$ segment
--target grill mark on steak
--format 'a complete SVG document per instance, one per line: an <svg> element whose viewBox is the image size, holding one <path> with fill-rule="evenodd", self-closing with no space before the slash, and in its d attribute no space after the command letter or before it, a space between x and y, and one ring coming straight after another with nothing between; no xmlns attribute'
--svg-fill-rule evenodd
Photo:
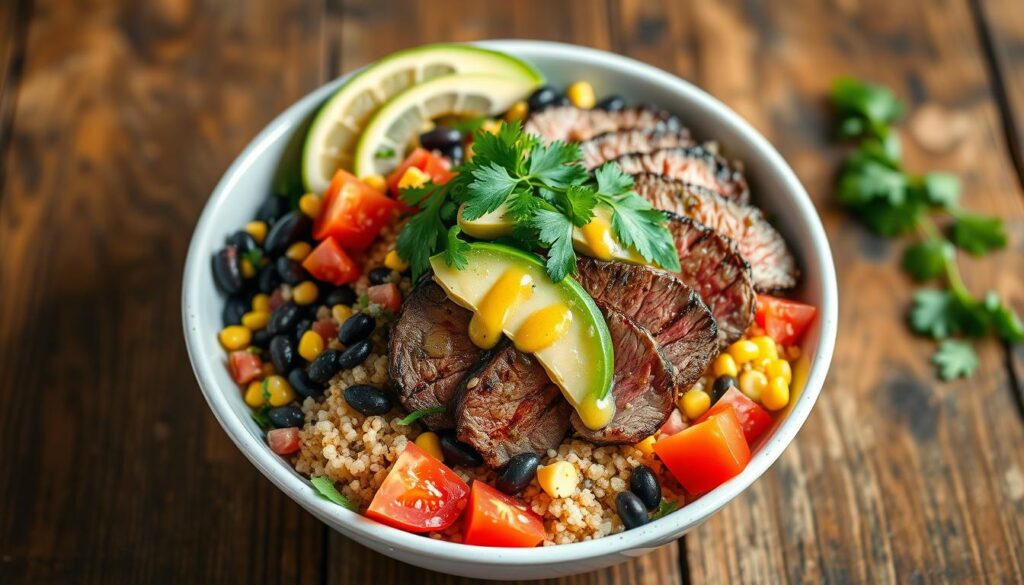
<svg viewBox="0 0 1024 585"><path fill-rule="evenodd" d="M629 129L646 129L676 132L684 129L679 119L666 111L651 106L639 105L616 111L609 111L598 109L581 109L571 106L550 107L533 114L526 121L524 131L541 137L546 142L557 140L565 142L577 142L587 140L601 134Z"/></svg>
<svg viewBox="0 0 1024 585"><path fill-rule="evenodd" d="M583 156L584 164L588 170L592 170L607 162L626 154L646 153L663 148L678 147L685 147L695 144L688 129L682 128L678 130L654 129L632 129L609 132L596 136L580 144Z"/></svg>
<svg viewBox="0 0 1024 585"><path fill-rule="evenodd" d="M572 413L572 424L577 433L586 440L599 444L616 444L635 443L652 434L667 420L674 405L674 385L672 368L662 356L656 343L649 332L621 312L598 300L598 306L604 315L610 331L615 354L612 394L616 407L616 414L607 426L596 431L586 427L576 412Z"/></svg>
<svg viewBox="0 0 1024 585"><path fill-rule="evenodd" d="M568 432L571 407L564 399L558 386L551 382L547 373L533 356L517 350L506 340L478 369L464 379L456 407L457 433L460 440L473 446L491 468L498 468L514 455L530 451L542 456L548 449L556 449Z"/></svg>
<svg viewBox="0 0 1024 585"><path fill-rule="evenodd" d="M634 175L645 173L660 175L670 179L703 187L740 204L745 205L749 203L750 195L748 186L739 163L731 163L702 144L687 147L667 148L645 153L623 155L613 160L627 173Z"/></svg>
<svg viewBox="0 0 1024 585"><path fill-rule="evenodd" d="M798 271L795 260L783 238L765 218L760 210L752 206L740 205L710 190L662 176L647 174L635 175L635 191L649 201L654 207L690 218L731 239L742 257L750 264L752 280L756 289L761 292L790 288L797 283Z"/></svg>

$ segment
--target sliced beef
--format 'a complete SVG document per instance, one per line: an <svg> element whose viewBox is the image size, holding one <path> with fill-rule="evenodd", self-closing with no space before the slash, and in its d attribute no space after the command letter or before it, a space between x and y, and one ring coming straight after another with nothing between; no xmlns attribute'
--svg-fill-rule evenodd
<svg viewBox="0 0 1024 585"><path fill-rule="evenodd" d="M467 332L472 313L449 300L441 287L432 281L424 280L410 294L390 332L389 371L391 382L403 406L409 411L440 406L449 407L455 397L463 378L484 356L484 352L472 343ZM431 429L446 429L455 427L455 419L451 411L427 416L422 419Z"/></svg>
<svg viewBox="0 0 1024 585"><path fill-rule="evenodd" d="M605 133L594 137L580 144L583 153L584 163L588 169L594 169L607 162L626 154L646 153L665 148L690 146L694 143L688 130L684 128L677 130L655 129L635 129L621 130Z"/></svg>
<svg viewBox="0 0 1024 585"><path fill-rule="evenodd" d="M612 444L635 443L654 433L667 419L674 405L674 385L672 368L661 355L657 344L648 331L627 316L599 300L598 305L604 315L611 335L615 357L612 392L617 412L606 427L595 431L586 427L576 412L572 413L572 424L577 433L585 439L598 444Z"/></svg>
<svg viewBox="0 0 1024 585"><path fill-rule="evenodd" d="M524 126L525 132L538 135L548 142L559 140L565 142L575 142L584 141L604 133L634 128L669 131L678 131L682 129L682 125L678 118L663 110L649 106L634 106L615 111L610 111L599 109L581 109L570 106L549 107L531 115Z"/></svg>
<svg viewBox="0 0 1024 585"><path fill-rule="evenodd" d="M702 144L687 147L662 149L640 154L629 154L613 159L624 171L630 174L651 173L681 182L704 187L740 204L748 204L750 199L749 189L738 163L731 163Z"/></svg>
<svg viewBox="0 0 1024 585"><path fill-rule="evenodd" d="M458 439L474 447L490 467L497 469L513 456L525 452L542 454L549 449L557 448L567 433L572 407L564 399L559 388L551 382L545 370L533 356L519 351L506 342L474 372L465 378L459 397L456 411Z"/></svg>
<svg viewBox="0 0 1024 585"><path fill-rule="evenodd" d="M685 389L692 385L702 374L717 351L717 327L714 317L699 295L676 276L659 269L616 262L608 262L582 257L578 261L578 281L597 302L620 312L640 325L652 335L657 342L665 358L675 369L674 377L677 387ZM616 363L620 359L616 349Z"/></svg>
<svg viewBox="0 0 1024 585"><path fill-rule="evenodd" d="M636 176L635 190L657 208L673 212L691 218L733 240L740 254L750 264L754 286L759 292L790 288L796 284L798 273L796 263L783 238L765 218L760 210L752 206L740 205L710 190L658 175L642 174Z"/></svg>

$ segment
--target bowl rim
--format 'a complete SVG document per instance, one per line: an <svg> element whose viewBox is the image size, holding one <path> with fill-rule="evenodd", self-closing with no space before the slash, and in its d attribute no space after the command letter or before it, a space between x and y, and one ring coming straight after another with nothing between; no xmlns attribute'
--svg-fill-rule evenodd
<svg viewBox="0 0 1024 585"><path fill-rule="evenodd" d="M805 229L821 260L816 263L821 277L820 335L804 388L773 436L755 454L745 469L737 476L671 514L638 528L588 541L525 549L475 546L433 539L386 526L321 498L306 478L283 470L280 458L254 437L228 405L227 394L217 387L213 367L222 368L222 362L200 352L200 321L195 307L201 297L199 271L208 269L207 259L198 257L204 242L217 235L212 233L214 213L228 202L226 195L254 163L258 155L298 125L300 121L358 69L317 88L288 107L259 132L231 164L214 189L201 214L190 241L183 275L182 314L185 341L192 368L203 394L220 425L243 454L269 480L318 519L358 541L371 541L390 553L400 551L447 561L487 565L521 565L540 566L599 557L662 544L667 536L684 533L703 522L743 492L773 464L792 441L807 418L820 393L833 356L838 324L838 293L834 263L826 233L812 201L796 175L777 150L762 135L730 108L693 84L670 73L634 59L593 48L548 41L498 39L470 43L518 55L533 52L547 52L561 60L586 62L616 74L625 69L682 96L680 100L696 102L710 111L743 142L762 155L784 183L797 218L794 223ZM465 555L478 552L470 561Z"/></svg>

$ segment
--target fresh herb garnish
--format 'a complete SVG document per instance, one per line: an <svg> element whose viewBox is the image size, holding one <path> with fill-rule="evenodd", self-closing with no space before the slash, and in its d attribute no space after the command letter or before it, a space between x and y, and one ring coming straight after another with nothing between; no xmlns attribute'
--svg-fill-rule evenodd
<svg viewBox="0 0 1024 585"><path fill-rule="evenodd" d="M368 308L369 304L369 299L368 294L364 293L359 297L355 306L358 311L364 311Z"/></svg>
<svg viewBox="0 0 1024 585"><path fill-rule="evenodd" d="M434 414L444 413L447 407L439 406L437 407L432 407L413 411L405 417L399 420L397 424L408 426L421 418Z"/></svg>
<svg viewBox="0 0 1024 585"><path fill-rule="evenodd" d="M393 148L387 147L380 147L374 154L375 159L384 159L391 158L395 156L396 152Z"/></svg>
<svg viewBox="0 0 1024 585"><path fill-rule="evenodd" d="M311 483L320 496L336 504L346 508L352 511L358 511L358 506L338 491L331 480L326 477L319 476L310 478Z"/></svg>
<svg viewBox="0 0 1024 585"><path fill-rule="evenodd" d="M965 211L959 205L962 186L955 176L937 171L916 176L903 169L899 136L892 125L902 117L905 108L889 90L844 77L837 81L831 94L837 115L837 132L841 137L860 139L857 148L845 160L837 185L839 199L871 229L880 235L891 236L915 233L918 239L904 250L902 267L915 281L924 282L940 279L947 287L943 289L926 288L916 292L909 318L911 329L941 342L932 359L942 379L970 376L979 362L969 341L950 337L975 338L993 334L1008 343L1024 342L1024 327L1016 313L992 291L980 300L967 289L961 277L956 259L957 247L973 256L981 256L1006 246L1008 240L1001 219ZM949 228L944 231L937 222L942 222Z"/></svg>
<svg viewBox="0 0 1024 585"><path fill-rule="evenodd" d="M651 513L650 520L652 521L657 520L679 509L679 504L676 502L667 500L663 498L655 511Z"/></svg>
<svg viewBox="0 0 1024 585"><path fill-rule="evenodd" d="M268 403L271 399L271 395L269 389L269 381L265 378L261 384L261 391L262 395Z"/></svg>
<svg viewBox="0 0 1024 585"><path fill-rule="evenodd" d="M264 405L259 408L251 412L251 417L261 429L265 430L271 428L271 422L269 418L269 412L270 408L266 405Z"/></svg>
<svg viewBox="0 0 1024 585"><path fill-rule="evenodd" d="M246 348L247 353L249 353L253 355L260 355L263 353L261 348L257 346L250 346Z"/></svg>
<svg viewBox="0 0 1024 585"><path fill-rule="evenodd" d="M254 268L258 269L261 267L263 259L263 250L257 247L249 250L244 254L243 258L248 260Z"/></svg>

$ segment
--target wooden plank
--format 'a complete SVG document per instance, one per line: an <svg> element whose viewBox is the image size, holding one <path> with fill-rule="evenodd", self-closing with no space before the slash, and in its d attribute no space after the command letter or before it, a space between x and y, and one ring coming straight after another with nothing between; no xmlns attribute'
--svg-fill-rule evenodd
<svg viewBox="0 0 1024 585"><path fill-rule="evenodd" d="M904 126L906 156L910 169L948 169L964 177L967 207L1006 218L1015 237L1011 249L983 261L963 260L964 275L974 290L996 289L1020 305L1024 200L1003 140L999 116L966 2L724 3L621 0L615 8L626 28L625 50L691 79L739 111L773 142L801 176L822 214L836 259L842 295L839 344L825 390L800 436L768 474L720 514L687 537L685 551L693 582L1005 582L1024 580L1024 509L1022 427L1001 348L995 343L981 344L981 370L970 382L938 383L928 362L933 344L909 335L903 323L912 288L897 267L900 247L869 235L834 204L832 182L841 150L831 143L823 100L834 77L847 72L892 86L911 106L915 116Z"/></svg>
<svg viewBox="0 0 1024 585"><path fill-rule="evenodd" d="M210 191L232 158L273 115L318 84L320 3L285 0L66 3L59 0L35 0L16 112L0 211L0 280L4 288L0 303L0 435L0 582L320 582L324 527L279 492L243 458L216 423L196 387L180 336L180 277L190 233Z"/></svg>

